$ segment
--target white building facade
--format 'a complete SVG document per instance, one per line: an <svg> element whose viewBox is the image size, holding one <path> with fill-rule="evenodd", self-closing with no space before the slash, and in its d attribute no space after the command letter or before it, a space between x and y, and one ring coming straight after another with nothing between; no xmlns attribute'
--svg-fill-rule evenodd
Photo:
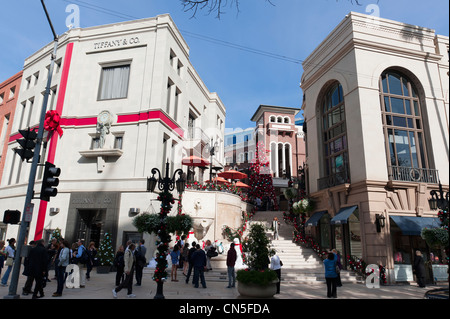
<svg viewBox="0 0 450 319"><path fill-rule="evenodd" d="M47 110L55 110L61 117L62 137L55 132L42 147L41 162L49 161L61 169L58 195L47 202L34 199L34 211L28 239L48 237L52 230L60 228L64 237L71 241L81 238L98 243L105 233L111 233L115 246L141 236L132 225L132 219L139 211L160 212L156 194L146 193L146 182L154 166L164 174L165 163L169 161L171 175L177 168L187 169L181 164L182 158L202 152L205 144L213 138L223 150L225 116L226 110L218 95L209 91L189 61L189 48L169 15L162 15L158 17L82 29L72 29L60 37L49 102ZM31 166L19 158L12 150L18 146L19 129L38 125L53 44L50 44L26 59L23 72L25 81L20 94L0 190L0 207L22 210ZM39 198L43 170L40 166L37 173L35 197ZM17 226L9 225L7 237L16 237ZM224 155L218 154L215 159L222 163Z"/></svg>
<svg viewBox="0 0 450 319"><path fill-rule="evenodd" d="M361 258L368 263L386 266L389 281L413 281L411 266L416 250L421 250L427 260L437 256L432 263L439 263L446 259L440 250L428 247L420 236L420 227L436 227L437 212L430 209L428 202L431 190L437 190L439 180L448 191L449 179L449 37L437 35L433 30L351 12L310 55L303 63L302 87L305 97L303 106L306 125L307 177L309 194L316 203L316 215L307 228L321 246L340 250L345 263L348 255ZM385 219L384 227L377 227L381 217ZM417 226L414 230L407 226L408 222Z"/></svg>

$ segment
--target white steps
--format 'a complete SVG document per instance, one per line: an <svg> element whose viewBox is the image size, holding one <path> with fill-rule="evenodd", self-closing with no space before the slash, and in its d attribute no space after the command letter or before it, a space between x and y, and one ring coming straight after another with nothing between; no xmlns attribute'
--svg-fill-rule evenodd
<svg viewBox="0 0 450 319"><path fill-rule="evenodd" d="M279 211L264 211L257 212L250 223L263 223L269 229L274 217L277 217L280 224L279 235L279 239L271 241L272 248L274 248L283 263L281 274L281 278L282 282L291 283L324 283L325 281L323 262L312 249L301 247L292 241L293 235L293 227L285 223L283 219L283 212ZM348 282L356 283L358 281L356 275L350 271L341 271L341 280L343 283ZM267 235L271 240L273 237L273 233L268 229Z"/></svg>
<svg viewBox="0 0 450 319"><path fill-rule="evenodd" d="M283 263L281 274L281 279L282 283L288 283L321 284L325 283L323 262L312 249L302 247L292 242L293 232L293 227L285 223L283 219L283 212L277 211L262 211L255 214L247 229L247 233L252 223L261 223L270 228L270 226L275 215L281 223L278 240L272 240L272 232L268 228L267 235L271 240L271 245L276 251ZM211 259L211 265L213 270L205 272L205 281L228 283L226 264L226 252L229 247L225 247L226 251L222 254ZM355 273L350 271L341 271L341 281L344 283L348 282L357 283L358 279ZM179 281L184 281L186 277L182 273L180 268L177 276ZM154 269L144 268L144 274L153 274ZM192 281L193 271L190 280ZM170 277L170 269L168 269L169 275Z"/></svg>

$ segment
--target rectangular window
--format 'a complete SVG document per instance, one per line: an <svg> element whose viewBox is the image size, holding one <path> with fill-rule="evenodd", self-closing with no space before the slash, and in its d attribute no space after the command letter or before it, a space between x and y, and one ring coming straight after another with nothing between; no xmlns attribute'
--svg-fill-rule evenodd
<svg viewBox="0 0 450 319"><path fill-rule="evenodd" d="M114 148L117 149L122 149L123 143L123 136L116 136L115 139L114 144Z"/></svg>
<svg viewBox="0 0 450 319"><path fill-rule="evenodd" d="M15 88L15 86L10 89L10 90L8 99L12 99L15 95L16 86Z"/></svg>
<svg viewBox="0 0 450 319"><path fill-rule="evenodd" d="M100 138L98 137L93 137L92 139L91 146L91 150L98 149L100 146Z"/></svg>
<svg viewBox="0 0 450 319"><path fill-rule="evenodd" d="M103 67L102 70L100 86L98 99L103 100L116 99L127 98L129 82L130 68L130 64L126 65L117 66L109 67Z"/></svg>

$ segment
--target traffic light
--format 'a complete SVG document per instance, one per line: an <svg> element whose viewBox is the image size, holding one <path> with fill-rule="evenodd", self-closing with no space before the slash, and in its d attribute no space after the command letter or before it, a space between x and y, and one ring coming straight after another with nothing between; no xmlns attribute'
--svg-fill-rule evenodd
<svg viewBox="0 0 450 319"><path fill-rule="evenodd" d="M22 161L31 159L34 155L34 151L33 151L36 145L35 141L37 137L37 133L29 128L26 130L19 130L19 132L24 138L17 141L20 145L23 148L14 149L14 153L15 152L21 157Z"/></svg>
<svg viewBox="0 0 450 319"><path fill-rule="evenodd" d="M55 167L53 163L46 162L45 165L44 174L42 182L41 192L40 195L40 199L46 201L50 201L50 197L55 197L57 194L57 188L55 187L59 185L59 179L57 178L61 172L60 168Z"/></svg>
<svg viewBox="0 0 450 319"><path fill-rule="evenodd" d="M4 213L3 219L3 223L6 224L18 224L20 220L20 211L16 210L6 210Z"/></svg>

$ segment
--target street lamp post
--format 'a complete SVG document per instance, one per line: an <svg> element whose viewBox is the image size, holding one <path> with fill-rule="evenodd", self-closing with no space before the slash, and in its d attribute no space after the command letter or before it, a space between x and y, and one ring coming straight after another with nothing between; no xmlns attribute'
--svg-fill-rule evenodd
<svg viewBox="0 0 450 319"><path fill-rule="evenodd" d="M169 248L169 243L171 239L170 235L167 231L167 223L166 218L172 206L173 198L171 192L175 187L180 195L184 192L186 182L183 177L183 171L178 168L170 179L169 174L169 162L166 162L165 177L163 178L158 168L153 168L151 171L153 175L147 179L147 191L154 192L156 185L161 192L158 199L161 201L160 222L160 227L158 233L159 240L157 244L158 253L157 258L157 264L153 278L157 283L157 292L153 299L165 299L163 292L163 285L167 275L166 269L167 267L167 252ZM180 177L176 180L175 180L177 173ZM159 174L157 179L154 174Z"/></svg>
<svg viewBox="0 0 450 319"><path fill-rule="evenodd" d="M449 192L447 192L444 196L444 193L442 185L440 181L439 182L439 191L434 190L430 191L431 199L429 199L430 208L433 210L441 209L444 210L448 210L449 204Z"/></svg>

